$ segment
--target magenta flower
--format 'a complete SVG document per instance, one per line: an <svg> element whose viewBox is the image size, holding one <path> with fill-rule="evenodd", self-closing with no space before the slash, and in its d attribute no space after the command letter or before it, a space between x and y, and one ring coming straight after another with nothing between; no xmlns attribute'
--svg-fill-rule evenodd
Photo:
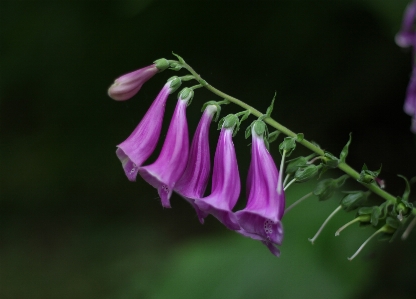
<svg viewBox="0 0 416 299"><path fill-rule="evenodd" d="M416 65L413 65L413 69L411 78L407 88L404 107L404 111L409 115L412 116L412 130L415 134L416 132L416 127L415 123L416 115Z"/></svg>
<svg viewBox="0 0 416 299"><path fill-rule="evenodd" d="M416 37L415 27L416 9L416 0L407 5L404 15L400 31L396 35L395 40L397 45L404 48L412 46L415 47Z"/></svg>
<svg viewBox="0 0 416 299"><path fill-rule="evenodd" d="M154 62L154 64L148 66L135 71L131 72L120 77L115 80L108 90L108 95L113 99L118 101L122 101L127 100L134 96L140 89L144 83L154 76L155 74L164 70L169 67L169 62L165 59L159 59Z"/></svg>
<svg viewBox="0 0 416 299"><path fill-rule="evenodd" d="M233 129L236 123L236 116L232 115L229 115L224 122L217 145L214 161L213 171L212 186L211 194L205 198L195 199L195 203L203 213L211 214L224 224L228 228L232 230L237 230L240 228L232 211L238 199L240 192L240 181L235 151L234 146L232 141Z"/></svg>
<svg viewBox="0 0 416 299"><path fill-rule="evenodd" d="M285 204L285 198L282 183L282 178L277 169L273 159L267 149L263 138L265 129L265 124L261 121L256 121L252 126L252 157L247 180L247 190L248 200L246 208L235 213L239 224L242 228L238 232L245 236L262 241L274 255L279 256L281 252L273 245L281 245L283 237L283 228L280 220L284 214Z"/></svg>
<svg viewBox="0 0 416 299"><path fill-rule="evenodd" d="M116 154L121 162L126 175L130 181L136 181L137 170L152 153L157 145L162 125L166 101L170 93L174 92L181 85L181 80L177 77L172 77L164 86L139 124L128 138L123 142L117 146Z"/></svg>
<svg viewBox="0 0 416 299"><path fill-rule="evenodd" d="M195 209L201 223L203 223L207 214L202 212L194 202L194 199L198 199L203 197L208 182L210 171L210 159L209 136L209 130L212 119L214 115L217 111L217 107L214 105L208 105L205 109L194 135L186 168L180 179L176 184L174 190L188 201Z"/></svg>
<svg viewBox="0 0 416 299"><path fill-rule="evenodd" d="M186 109L188 102L193 98L193 91L186 87L180 94L161 152L158 158L153 164L137 168L142 178L157 189L163 206L167 208L171 207L170 202L170 198L175 185L184 172L188 159L189 145L188 128L186 116Z"/></svg>

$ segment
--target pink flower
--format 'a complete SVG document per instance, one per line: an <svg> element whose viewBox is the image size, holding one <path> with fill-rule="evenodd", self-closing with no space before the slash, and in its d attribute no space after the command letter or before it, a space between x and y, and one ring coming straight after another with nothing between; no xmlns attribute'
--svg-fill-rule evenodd
<svg viewBox="0 0 416 299"><path fill-rule="evenodd" d="M252 157L247 180L247 186L248 202L246 208L235 213L239 224L241 228L238 232L245 236L258 240L265 244L274 255L279 256L281 252L273 245L281 245L283 237L283 228L280 220L283 216L285 207L285 198L282 183L282 178L277 169L273 159L270 154L265 145L264 139L265 125L262 121L256 121L252 126Z"/></svg>
<svg viewBox="0 0 416 299"><path fill-rule="evenodd" d="M186 87L180 95L171 121L169 127L166 138L159 156L153 164L137 168L142 178L157 189L162 202L162 205L167 208L171 207L170 202L170 198L175 185L184 172L188 159L189 145L188 128L186 116L186 108L189 100L191 100L194 92Z"/></svg>
<svg viewBox="0 0 416 299"><path fill-rule="evenodd" d="M209 136L209 130L212 119L214 115L217 111L217 107L214 105L208 105L205 109L194 135L186 168L180 179L176 184L174 190L188 201L195 209L201 223L203 223L207 214L202 212L194 202L194 199L198 199L203 197L208 181L210 173L210 159Z"/></svg>
<svg viewBox="0 0 416 299"><path fill-rule="evenodd" d="M416 1L412 1L414 2L409 3L405 11L400 31L396 35L395 40L397 45L404 48L412 46L416 46L416 33L414 25L415 25L416 11Z"/></svg>
<svg viewBox="0 0 416 299"><path fill-rule="evenodd" d="M234 146L232 141L233 129L238 121L237 117L233 115L229 115L224 122L217 145L214 161L211 195L199 199L195 199L195 203L201 211L207 214L211 214L224 224L228 228L232 230L237 230L240 228L232 211L238 199L240 192L240 181L236 156Z"/></svg>
<svg viewBox="0 0 416 299"><path fill-rule="evenodd" d="M135 181L136 179L138 169L153 152L158 142L164 115L166 101L170 93L174 92L181 85L181 80L177 77L173 77L166 83L138 125L129 137L123 142L117 146L116 154L122 163L122 165L126 175L130 181Z"/></svg>
<svg viewBox="0 0 416 299"><path fill-rule="evenodd" d="M124 75L116 79L114 83L110 87L108 90L108 95L113 99L118 101L122 101L127 100L134 96L140 89L144 83L154 76L155 74L164 70L169 67L169 62L165 59L159 59L154 62L154 64L148 66Z"/></svg>

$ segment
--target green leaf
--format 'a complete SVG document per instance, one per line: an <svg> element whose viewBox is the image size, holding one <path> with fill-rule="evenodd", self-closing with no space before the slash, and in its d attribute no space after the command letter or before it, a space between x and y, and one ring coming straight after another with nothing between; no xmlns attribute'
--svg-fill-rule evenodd
<svg viewBox="0 0 416 299"><path fill-rule="evenodd" d="M350 133L349 136L349 140L345 146L344 147L340 154L340 158L339 159L340 163L345 163L348 153L350 144L351 144L352 138L352 133Z"/></svg>

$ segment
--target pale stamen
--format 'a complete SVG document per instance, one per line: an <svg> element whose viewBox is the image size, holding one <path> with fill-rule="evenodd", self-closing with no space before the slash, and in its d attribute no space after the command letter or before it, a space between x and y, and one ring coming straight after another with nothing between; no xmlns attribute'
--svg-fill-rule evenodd
<svg viewBox="0 0 416 299"><path fill-rule="evenodd" d="M315 235L312 239L308 239L313 245L315 241L320 234L323 229L329 221L336 213L342 209L342 205L340 205L331 213L321 226Z"/></svg>

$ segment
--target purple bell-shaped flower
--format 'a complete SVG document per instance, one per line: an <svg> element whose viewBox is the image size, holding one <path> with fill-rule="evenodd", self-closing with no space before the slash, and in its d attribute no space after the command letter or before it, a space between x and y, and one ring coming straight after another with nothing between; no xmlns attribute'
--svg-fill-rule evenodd
<svg viewBox="0 0 416 299"><path fill-rule="evenodd" d="M281 245L283 237L283 228L280 220L284 214L285 204L285 198L283 190L281 173L279 174L273 159L267 149L264 141L265 125L263 121L256 121L252 126L252 156L247 181L247 192L248 200L246 208L235 213L238 222L241 228L238 232L245 236L258 240L265 244L274 255L279 256L281 252L273 245Z"/></svg>
<svg viewBox="0 0 416 299"><path fill-rule="evenodd" d="M161 152L156 161L152 164L138 168L138 171L142 178L158 190L163 206L167 208L171 207L170 202L170 198L175 185L182 175L185 169L188 160L189 146L188 128L186 114L186 108L193 95L193 90L186 88L180 93L178 100Z"/></svg>
<svg viewBox="0 0 416 299"><path fill-rule="evenodd" d="M221 131L217 145L214 160L211 195L203 198L195 199L195 203L202 212L207 214L211 214L224 224L228 228L232 230L239 230L240 228L232 211L238 199L240 192L240 180L235 150L232 140L233 130L239 119L233 115L228 115L225 119Z"/></svg>
<svg viewBox="0 0 416 299"><path fill-rule="evenodd" d="M214 105L208 105L205 109L194 135L186 168L180 179L176 184L174 190L176 192L188 201L195 209L201 223L203 223L207 214L202 212L194 202L195 199L202 198L206 189L209 178L211 166L210 165L209 131L209 130L212 119L217 111L217 107Z"/></svg>
<svg viewBox="0 0 416 299"><path fill-rule="evenodd" d="M167 97L172 93L181 85L181 80L177 77L172 77L164 86L139 124L128 138L123 142L117 146L116 154L121 162L126 175L130 181L135 181L136 179L138 169L153 152L158 142L162 125Z"/></svg>

